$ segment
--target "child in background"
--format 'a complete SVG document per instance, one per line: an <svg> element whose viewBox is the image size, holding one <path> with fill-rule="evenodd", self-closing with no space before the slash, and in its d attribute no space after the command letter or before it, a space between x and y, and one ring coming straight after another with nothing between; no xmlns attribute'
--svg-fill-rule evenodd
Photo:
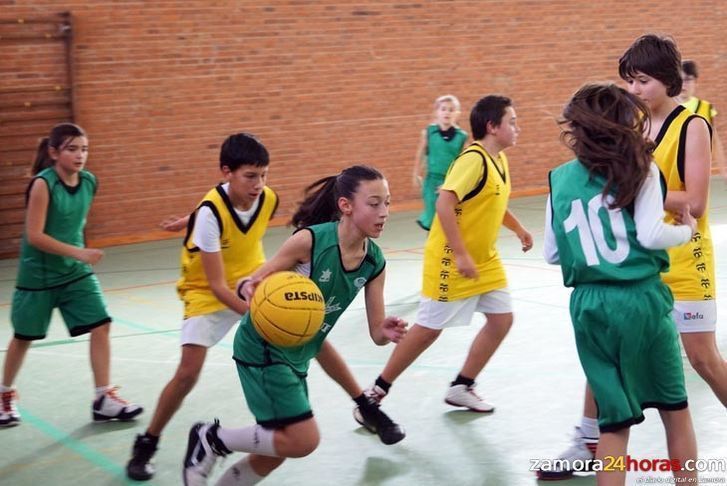
<svg viewBox="0 0 727 486"><path fill-rule="evenodd" d="M622 458L626 456L630 427L644 420L643 409L650 407L658 408L666 431L670 459L682 465L697 458L697 446L689 411L676 329L671 314L674 303L670 290L659 278L669 268L669 258L664 249L686 243L698 229L687 204L679 217L683 224L674 226L663 222L664 209L659 170L650 157L653 144L643 139L644 125L648 119L648 109L639 99L613 84L583 86L572 98L563 113L564 139L578 158L553 170L550 175L550 194L546 210L544 250L547 262L561 265L565 285L572 288L570 310L579 357L598 407L598 421L601 434L596 456L606 464L609 457ZM598 486L625 484L625 471L597 471ZM697 472L675 471L677 482L696 482Z"/></svg>
<svg viewBox="0 0 727 486"><path fill-rule="evenodd" d="M696 97L697 81L699 76L697 65L693 60L684 60L682 63L682 81L683 79L682 92L678 98L678 102L691 111L705 118L712 128L712 159L714 163L720 170L723 177L727 180L727 161L725 157L724 149L715 124L715 118L718 113L714 106L709 102L703 99Z"/></svg>
<svg viewBox="0 0 727 486"><path fill-rule="evenodd" d="M454 95L445 95L436 99L434 105L435 122L422 131L414 163L414 185L421 186L424 206L423 212L416 221L424 230L429 231L436 213L436 202L440 187L451 164L461 151L467 139L467 133L456 125L460 112L460 102ZM422 166L424 166L425 175L422 179ZM426 162L421 163L426 156Z"/></svg>
<svg viewBox="0 0 727 486"><path fill-rule="evenodd" d="M313 452L319 444L319 432L308 398L306 378L310 362L327 343L325 339L339 318L360 290L364 288L369 329L372 340L379 345L399 341L406 331L406 323L398 317L385 317L384 298L385 262L382 251L371 239L381 236L387 218L390 199L387 182L377 170L364 166L352 166L335 176L323 178L310 186L308 196L293 217L293 223L299 230L290 237L275 255L248 279L239 284L238 293L250 299L257 284L269 274L284 270L294 270L312 279L319 287L327 304L325 321L317 335L309 342L299 347L283 348L267 343L254 330L248 312L236 332L233 354L247 403L258 424L235 429L221 427L218 422L196 424L191 428L183 472L186 486L207 484L207 479L217 458L237 451L250 453L226 471L217 484L222 486L257 483L282 464L286 458L304 457ZM388 427L392 438L397 441L404 437L399 428L374 407L380 421L378 425ZM370 401L361 393L359 407Z"/></svg>
<svg viewBox="0 0 727 486"><path fill-rule="evenodd" d="M88 213L97 188L96 177L84 169L88 155L88 139L82 128L70 123L61 123L52 129L49 136L41 140L32 172L33 177L26 192L26 222L22 239L16 287L12 302L11 319L14 331L6 352L0 395L1 399L0 426L5 427L19 424L21 419L16 403L16 392L12 386L32 341L45 339L53 309L58 308L72 337L90 333L90 358L95 384L95 398L92 404L93 421L130 420L142 413L142 407L122 399L117 393L117 387L110 384L110 317L107 311L100 284L91 267L103 258L103 251L85 246L84 230Z"/></svg>
<svg viewBox="0 0 727 486"><path fill-rule="evenodd" d="M469 325L475 313L480 312L486 316L486 323L474 338L461 370L448 389L445 402L453 406L464 407L475 412L492 412L495 408L475 392L475 380L506 337L513 322L512 305L505 272L496 244L500 228L504 226L513 232L521 242L523 251L530 250L533 243L531 235L508 209L511 182L505 150L516 144L520 130L511 100L505 96L491 95L478 100L471 112L470 120L474 141L453 163L440 190L436 217L425 246L422 294L417 315L417 322L394 350L383 370L366 393L378 401L385 397L393 383L439 336L445 327Z"/></svg>

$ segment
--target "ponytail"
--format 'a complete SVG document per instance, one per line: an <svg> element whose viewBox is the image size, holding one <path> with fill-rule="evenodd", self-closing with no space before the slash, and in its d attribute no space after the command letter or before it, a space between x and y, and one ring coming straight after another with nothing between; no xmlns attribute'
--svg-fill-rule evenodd
<svg viewBox="0 0 727 486"><path fill-rule="evenodd" d="M43 170L54 165L56 161L50 157L49 150L51 147L59 151L63 149L69 140L78 137L86 137L84 130L80 126L70 123L62 123L53 127L48 137L44 137L39 143L36 154L35 160L31 169L31 175L35 176Z"/></svg>
<svg viewBox="0 0 727 486"><path fill-rule="evenodd" d="M48 152L49 144L49 137L43 137L40 142L37 149L36 156L31 169L31 175L34 176L46 168L53 165L54 161L50 156Z"/></svg>
<svg viewBox="0 0 727 486"><path fill-rule="evenodd" d="M339 175L321 178L305 189L305 196L291 220L291 224L297 228L333 221L340 219L340 212L338 206L338 200L341 196L352 200L360 181L384 179L383 175L375 168L363 165L357 165L344 169Z"/></svg>
<svg viewBox="0 0 727 486"><path fill-rule="evenodd" d="M305 190L305 197L291 219L291 223L295 228L299 228L336 220L338 219L338 211L337 202L335 196L335 187L337 176L329 176L320 179L308 186Z"/></svg>

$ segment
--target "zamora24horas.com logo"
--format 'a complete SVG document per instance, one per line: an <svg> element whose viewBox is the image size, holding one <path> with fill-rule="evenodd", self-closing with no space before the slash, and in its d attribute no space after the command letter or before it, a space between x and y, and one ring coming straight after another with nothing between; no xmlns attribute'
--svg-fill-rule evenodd
<svg viewBox="0 0 727 486"><path fill-rule="evenodd" d="M562 459L531 459L530 470L548 472L568 471L579 472L621 471L634 472L672 472L676 471L719 472L727 474L727 458L703 459L690 459L683 462L677 459L639 459L627 456L607 456L603 459L574 460Z"/></svg>

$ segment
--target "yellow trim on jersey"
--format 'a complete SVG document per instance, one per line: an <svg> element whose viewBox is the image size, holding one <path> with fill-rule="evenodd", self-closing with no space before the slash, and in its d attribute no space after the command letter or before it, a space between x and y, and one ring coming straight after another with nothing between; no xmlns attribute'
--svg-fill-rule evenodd
<svg viewBox="0 0 727 486"><path fill-rule="evenodd" d="M262 238L278 203L278 198L274 191L266 186L261 194L258 209L249 221L248 225L244 225L237 215L229 198L220 185L209 191L196 208L206 206L210 208L221 226L220 242L226 280L230 289L234 289L239 278L252 274L265 260L262 243ZM194 221L195 212L192 216L181 254L181 264L182 274L177 284L177 290L185 305L185 318L212 313L227 308L213 295L201 263L200 250L193 243Z"/></svg>
<svg viewBox="0 0 727 486"><path fill-rule="evenodd" d="M713 119L718 113L711 103L705 100L696 97L692 97L681 105L694 113L699 115L706 119L708 123L713 124Z"/></svg>
<svg viewBox="0 0 727 486"><path fill-rule="evenodd" d="M480 276L476 280L463 277L457 270L452 250L448 245L438 217L434 219L425 247L424 258L422 295L441 302L458 300L506 287L507 283L505 272L496 247L497 236L503 220L511 190L508 162L504 152L499 154L496 162L479 143L474 142L452 163L441 189L455 192L460 201L455 208L457 222L465 247L473 259Z"/></svg>
<svg viewBox="0 0 727 486"><path fill-rule="evenodd" d="M662 279L670 288L676 300L687 301L716 299L716 292L712 238L708 218L708 208L705 208L704 214L697 220L697 232L690 241L683 245L669 249L670 267L668 273L662 274ZM684 167L689 161L684 160L684 148L688 120L697 116L689 110L679 106L669 115L656 140L657 146L654 152L654 159L665 179L668 191L685 191L685 186L683 181ZM668 223L674 223L674 216L668 212L664 220Z"/></svg>

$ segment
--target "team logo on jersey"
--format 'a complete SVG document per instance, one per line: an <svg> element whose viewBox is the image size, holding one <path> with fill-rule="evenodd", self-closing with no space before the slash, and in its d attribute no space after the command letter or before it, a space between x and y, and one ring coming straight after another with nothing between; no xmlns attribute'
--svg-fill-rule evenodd
<svg viewBox="0 0 727 486"><path fill-rule="evenodd" d="M328 282L330 281L332 273L331 270L327 268L321 272L321 274L318 279L318 281L323 283Z"/></svg>
<svg viewBox="0 0 727 486"><path fill-rule="evenodd" d="M335 302L336 298L335 296L331 296L326 303L325 310L325 314L327 314L341 310L341 307L339 303Z"/></svg>
<svg viewBox="0 0 727 486"><path fill-rule="evenodd" d="M687 320L700 320L704 319L704 318L703 314L697 312L693 313L689 312L685 312L683 315L683 319L686 321Z"/></svg>
<svg viewBox="0 0 727 486"><path fill-rule="evenodd" d="M359 277L354 280L354 286L358 289L360 289L366 284L367 280L367 279L363 277Z"/></svg>

